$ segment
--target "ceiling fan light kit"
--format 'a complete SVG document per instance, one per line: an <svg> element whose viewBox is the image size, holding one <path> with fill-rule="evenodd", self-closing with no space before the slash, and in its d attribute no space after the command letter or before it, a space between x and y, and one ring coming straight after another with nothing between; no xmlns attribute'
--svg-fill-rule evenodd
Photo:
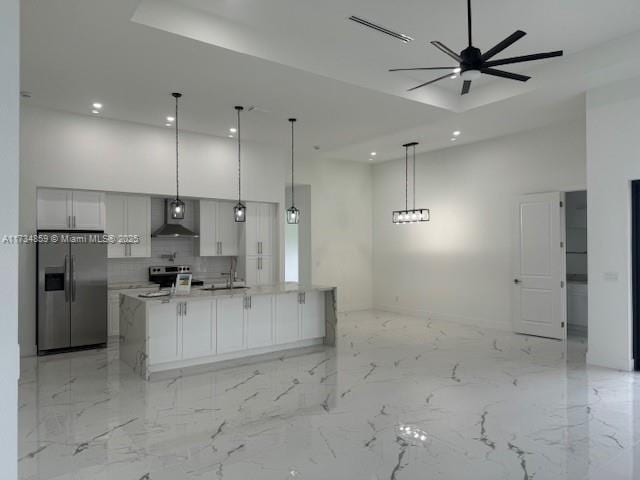
<svg viewBox="0 0 640 480"><path fill-rule="evenodd" d="M390 69L389 72L406 71L448 70L447 74L423 83L409 89L411 91L430 85L451 76L451 72L459 71L464 82L460 93L465 96L470 91L472 82L478 80L483 74L523 82L528 81L531 77L493 68L497 66L507 65L562 56L562 50L513 57L495 60L491 59L525 36L526 32L518 30L484 53L472 44L472 23L471 0L467 0L468 46L458 54L440 41L431 41L432 45L456 61L459 65L450 67L419 67Z"/></svg>
<svg viewBox="0 0 640 480"><path fill-rule="evenodd" d="M403 145L405 152L405 210L392 211L392 222L395 224L405 224L420 223L430 221L430 210L422 208L416 210L415 203L415 176L416 156L415 149L418 144L417 142L413 142ZM413 209L408 209L408 151L411 146L413 150Z"/></svg>

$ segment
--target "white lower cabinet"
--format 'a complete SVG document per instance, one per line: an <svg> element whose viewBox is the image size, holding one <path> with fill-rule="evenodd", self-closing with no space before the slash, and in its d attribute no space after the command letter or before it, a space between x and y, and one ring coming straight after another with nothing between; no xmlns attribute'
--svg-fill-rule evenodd
<svg viewBox="0 0 640 480"><path fill-rule="evenodd" d="M273 323L274 297L270 295L249 296L245 302L245 322L247 334L247 348L256 348L265 347L273 345Z"/></svg>
<svg viewBox="0 0 640 480"><path fill-rule="evenodd" d="M184 302L181 312L182 350L182 359L190 359L216 354L216 347L215 302L207 301L196 301L194 302Z"/></svg>
<svg viewBox="0 0 640 480"><path fill-rule="evenodd" d="M326 332L325 319L325 311L324 294L317 291L301 293L301 339L308 339L324 337Z"/></svg>
<svg viewBox="0 0 640 480"><path fill-rule="evenodd" d="M281 344L294 342L300 340L300 328L299 297L298 293L290 293L286 294L277 295L276 306L275 332L276 338L276 344Z"/></svg>
<svg viewBox="0 0 640 480"><path fill-rule="evenodd" d="M180 303L156 303L149 305L148 338L148 355L151 363L155 364L180 360L182 343L180 328L180 317L179 310L182 304Z"/></svg>
<svg viewBox="0 0 640 480"><path fill-rule="evenodd" d="M233 352L245 349L244 305L245 297L230 297L228 298L219 298L217 301L217 353L220 354Z"/></svg>

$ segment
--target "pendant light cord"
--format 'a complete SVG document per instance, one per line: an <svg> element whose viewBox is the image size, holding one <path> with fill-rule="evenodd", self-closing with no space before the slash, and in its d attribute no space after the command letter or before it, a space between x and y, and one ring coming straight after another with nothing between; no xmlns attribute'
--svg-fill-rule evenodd
<svg viewBox="0 0 640 480"><path fill-rule="evenodd" d="M244 108L240 106L235 107L237 114L237 128L238 150L238 200L241 204L241 130L240 113Z"/></svg>
<svg viewBox="0 0 640 480"><path fill-rule="evenodd" d="M179 96L175 95L175 129L176 151L176 200L180 199L179 198L179 144L178 123L179 122L178 115L178 102Z"/></svg>
<svg viewBox="0 0 640 480"><path fill-rule="evenodd" d="M405 210L408 210L408 149L409 147L407 143L405 146L404 144L405 150Z"/></svg>
<svg viewBox="0 0 640 480"><path fill-rule="evenodd" d="M292 199L292 207L295 207L294 184L294 124L297 120L294 118L289 119L291 126L291 173L292 171L291 178L291 185L292 193L291 191Z"/></svg>
<svg viewBox="0 0 640 480"><path fill-rule="evenodd" d="M413 210L415 210L415 206L416 190L415 186L416 182L416 144L414 144L413 147Z"/></svg>

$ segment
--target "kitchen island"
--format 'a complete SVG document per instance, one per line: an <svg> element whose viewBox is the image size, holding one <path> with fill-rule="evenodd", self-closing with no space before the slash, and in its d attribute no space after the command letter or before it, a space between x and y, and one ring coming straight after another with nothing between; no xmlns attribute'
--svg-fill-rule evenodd
<svg viewBox="0 0 640 480"><path fill-rule="evenodd" d="M285 283L276 285L234 289L205 290L193 287L189 295L151 298L142 298L136 293L121 293L119 322L120 340L120 359L145 379L150 379L156 373L240 359L250 361L251 357L324 344L335 346L336 318L336 287L305 286L294 283Z"/></svg>

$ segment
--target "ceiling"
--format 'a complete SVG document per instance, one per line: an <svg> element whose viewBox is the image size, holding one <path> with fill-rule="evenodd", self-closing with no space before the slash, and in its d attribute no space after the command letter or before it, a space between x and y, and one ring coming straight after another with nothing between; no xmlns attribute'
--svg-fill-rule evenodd
<svg viewBox="0 0 640 480"><path fill-rule="evenodd" d="M640 64L634 53L640 37L640 2L633 0L606 2L591 0L475 0L474 5L474 43L485 50L519 28L529 35L508 50L509 56L564 48L566 57L516 67L510 70L530 72L535 78L525 84L499 79L482 79L466 97L459 96L460 80L446 80L435 86L407 94L406 89L431 77L427 74L408 75L386 72L389 67L449 65L448 57L427 43L437 39L459 51L465 46L465 1L405 0L401 3L384 0L323 0L319 9L317 0L89 0L22 0L22 88L33 95L23 103L89 115L92 101L102 101L104 117L162 126L173 108L172 91L183 91L180 125L187 130L225 137L235 121L234 104L257 107L243 117L243 138L276 145L288 144L288 117L298 116L297 145L307 155L365 161L379 161L400 157L402 142L419 140L419 152L449 146L452 130L462 130L458 143L475 141L584 115L583 91L594 85L640 74ZM353 13L415 38L408 45L346 20Z"/></svg>

